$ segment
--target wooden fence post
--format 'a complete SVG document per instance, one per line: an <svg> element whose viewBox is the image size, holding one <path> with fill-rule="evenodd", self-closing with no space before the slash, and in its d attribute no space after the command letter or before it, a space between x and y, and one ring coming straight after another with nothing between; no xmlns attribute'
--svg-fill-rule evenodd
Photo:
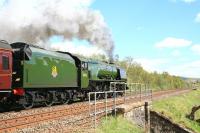
<svg viewBox="0 0 200 133"><path fill-rule="evenodd" d="M145 133L150 133L150 118L149 107L148 102L145 102L145 108L144 106L145 110Z"/></svg>

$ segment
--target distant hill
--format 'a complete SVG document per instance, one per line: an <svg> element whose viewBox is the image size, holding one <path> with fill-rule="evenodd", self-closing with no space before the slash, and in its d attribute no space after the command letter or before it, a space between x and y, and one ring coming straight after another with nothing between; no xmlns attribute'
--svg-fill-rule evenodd
<svg viewBox="0 0 200 133"><path fill-rule="evenodd" d="M200 78L193 78L181 77L183 80L193 82L200 81Z"/></svg>

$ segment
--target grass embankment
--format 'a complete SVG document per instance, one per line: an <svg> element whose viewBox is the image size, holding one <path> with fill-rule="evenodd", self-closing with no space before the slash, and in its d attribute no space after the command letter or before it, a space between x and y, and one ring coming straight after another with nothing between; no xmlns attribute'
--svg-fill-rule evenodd
<svg viewBox="0 0 200 133"><path fill-rule="evenodd" d="M200 105L200 90L195 90L197 91L193 91L187 94L179 95L181 96L172 97L157 101L153 102L153 110L154 110L163 114L172 120L173 122L178 123L196 132L200 132L200 123L190 120L187 117L186 119L186 115L190 113L193 106L198 105ZM197 118L195 119L200 119L200 111L197 111L195 117Z"/></svg>
<svg viewBox="0 0 200 133"><path fill-rule="evenodd" d="M102 120L102 124L98 127L97 132L98 133L143 133L144 131L142 129L135 125L131 122L122 117L112 118L114 117L110 117L106 120L104 119Z"/></svg>

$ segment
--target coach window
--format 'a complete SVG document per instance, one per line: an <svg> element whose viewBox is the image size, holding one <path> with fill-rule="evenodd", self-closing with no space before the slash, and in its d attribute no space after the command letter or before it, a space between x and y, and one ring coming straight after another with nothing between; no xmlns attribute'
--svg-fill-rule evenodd
<svg viewBox="0 0 200 133"><path fill-rule="evenodd" d="M9 70L9 57L5 56L2 56L3 68L3 70Z"/></svg>

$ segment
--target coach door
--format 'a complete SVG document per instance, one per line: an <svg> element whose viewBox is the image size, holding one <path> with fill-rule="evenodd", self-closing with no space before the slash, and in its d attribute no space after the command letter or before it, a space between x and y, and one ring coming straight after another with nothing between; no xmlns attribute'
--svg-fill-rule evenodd
<svg viewBox="0 0 200 133"><path fill-rule="evenodd" d="M12 56L10 51L8 51L0 50L0 90L10 89L11 88L12 74L12 65L11 67L12 61Z"/></svg>

